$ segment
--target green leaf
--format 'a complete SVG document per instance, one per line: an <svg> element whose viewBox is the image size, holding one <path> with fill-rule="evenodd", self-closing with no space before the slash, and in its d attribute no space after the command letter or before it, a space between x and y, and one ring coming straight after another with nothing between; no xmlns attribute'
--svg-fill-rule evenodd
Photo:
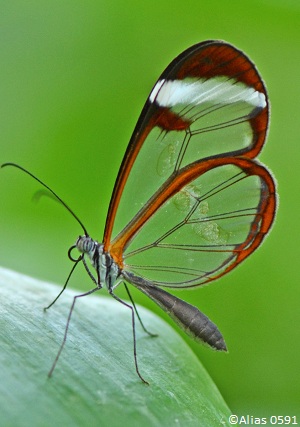
<svg viewBox="0 0 300 427"><path fill-rule="evenodd" d="M130 311L110 298L95 296L90 296L78 300L72 317L67 341L52 377L48 379L47 374L61 344L72 298L76 295L74 291L67 290L50 310L44 312L43 307L49 304L60 290L57 286L35 280L8 270L0 269L1 350L0 403L1 426L84 426L169 426L221 426L228 425L229 410L212 380L192 351L177 333L161 319L144 308L138 308L145 325L154 333L159 333L159 337L148 337L137 323L137 345L139 369L150 385L143 384L136 374L134 365Z"/></svg>

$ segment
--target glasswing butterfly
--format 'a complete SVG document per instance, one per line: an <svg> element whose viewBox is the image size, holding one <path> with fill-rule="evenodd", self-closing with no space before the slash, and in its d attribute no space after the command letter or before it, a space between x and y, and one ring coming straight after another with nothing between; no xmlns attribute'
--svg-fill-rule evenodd
<svg viewBox="0 0 300 427"><path fill-rule="evenodd" d="M65 343L70 319L76 299L105 287L114 298L132 310L132 318L135 366L140 379L146 383L139 371L136 354L135 313L144 328L126 284L130 283L158 304L186 333L218 350L226 350L225 342L216 325L195 307L168 293L164 288L192 288L217 279L237 266L259 246L269 231L275 217L276 203L275 183L269 171L255 159L263 147L268 127L269 107L265 86L254 65L244 53L224 41L206 41L190 47L173 60L156 82L145 104L124 156L111 197L102 243L93 240L80 220L66 204L45 184L22 167L11 163L3 164L17 167L30 175L45 187L68 209L83 228L84 233L69 250L69 256L74 265L62 291L49 307L54 303L64 290L76 265L82 261L95 286L92 290L74 298L67 323L63 342L49 374L51 375ZM125 285L131 304L121 300L114 292L120 283ZM75 260L71 253L76 247L81 254ZM86 260L90 260L97 274L91 272Z"/></svg>

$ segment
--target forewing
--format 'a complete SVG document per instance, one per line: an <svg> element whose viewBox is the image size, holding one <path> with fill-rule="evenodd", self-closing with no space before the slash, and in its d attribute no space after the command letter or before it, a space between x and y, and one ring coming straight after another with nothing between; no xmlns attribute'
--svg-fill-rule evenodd
<svg viewBox="0 0 300 427"><path fill-rule="evenodd" d="M162 186L187 166L197 161L216 157L235 156L242 155L252 158L256 156L264 142L268 121L268 106L265 88L254 66L244 54L230 45L217 41L209 41L194 46L179 55L166 69L156 83L144 107L124 157L114 189L109 209L103 242L105 249L111 251L118 241L120 234Z"/></svg>

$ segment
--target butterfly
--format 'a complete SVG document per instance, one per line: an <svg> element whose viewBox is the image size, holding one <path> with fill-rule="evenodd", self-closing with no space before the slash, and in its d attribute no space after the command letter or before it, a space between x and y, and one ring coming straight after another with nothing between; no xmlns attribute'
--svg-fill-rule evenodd
<svg viewBox="0 0 300 427"><path fill-rule="evenodd" d="M156 82L144 106L125 153L114 187L109 207L102 243L92 239L78 217L48 186L34 176L47 189L69 210L82 226L84 233L69 250L69 257L76 265L82 261L95 286L92 290L74 298L66 329L64 340L49 374L53 371L66 339L69 322L76 298L93 293L104 287L110 295L131 310L132 317L135 369L142 381L147 383L139 371L136 353L135 314L146 332L150 334L142 323L128 289L128 282L160 306L186 333L218 350L226 351L226 344L217 326L194 306L169 293L165 289L193 288L217 279L235 268L260 246L274 221L276 206L276 190L274 180L268 169L256 160L265 142L269 118L269 105L265 86L255 66L245 54L226 42L211 40L190 47L173 60ZM131 303L122 300L114 292L121 283L125 284ZM72 258L74 248L80 252L79 258ZM93 274L87 259L95 270ZM10 164L18 167L33 176L20 166Z"/></svg>

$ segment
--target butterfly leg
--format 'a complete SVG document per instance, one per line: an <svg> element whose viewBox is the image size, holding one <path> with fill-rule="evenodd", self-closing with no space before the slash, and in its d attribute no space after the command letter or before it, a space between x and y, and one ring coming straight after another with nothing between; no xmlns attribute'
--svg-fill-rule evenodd
<svg viewBox="0 0 300 427"><path fill-rule="evenodd" d="M75 262L72 268L64 285L62 289L52 302L46 307L44 307L44 311L48 310L58 299L62 294L66 288L69 281L75 269L79 262L80 260L81 262L81 257L75 261Z"/></svg>
<svg viewBox="0 0 300 427"><path fill-rule="evenodd" d="M119 302L130 309L132 314L132 322L133 340L133 344L134 358L135 366L137 374L142 381L144 383L148 385L150 384L142 377L142 376L139 371L137 359L137 353L136 340L135 321L135 311L133 307L134 307L120 299L117 295L114 294L112 289L109 289L109 292L112 297Z"/></svg>
<svg viewBox="0 0 300 427"><path fill-rule="evenodd" d="M147 330L142 321L135 304L127 286L125 282L123 282L125 288L129 298L131 302L135 312L141 325L143 329L149 336L153 337L157 337L159 335L157 334L151 333L151 332Z"/></svg>
<svg viewBox="0 0 300 427"><path fill-rule="evenodd" d="M74 308L77 298L83 297L91 294L99 290L99 289L98 285L97 287L89 291L82 294L77 295L73 298L73 302L70 309L65 329L64 337L55 359L51 368L48 374L48 377L51 377L53 372L55 368L61 353L66 342L69 326L71 318Z"/></svg>

